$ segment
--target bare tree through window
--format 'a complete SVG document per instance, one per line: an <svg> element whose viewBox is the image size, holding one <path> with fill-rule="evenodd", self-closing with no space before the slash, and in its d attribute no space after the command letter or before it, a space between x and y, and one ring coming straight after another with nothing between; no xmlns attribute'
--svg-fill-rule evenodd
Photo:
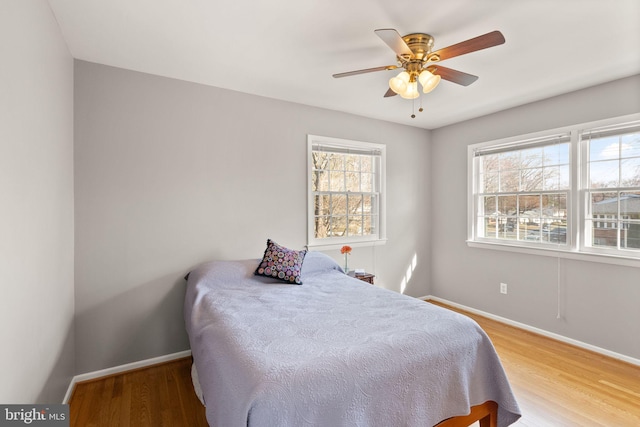
<svg viewBox="0 0 640 427"><path fill-rule="evenodd" d="M569 186L569 143L551 143L546 145L524 148L518 148L482 155L477 158L479 174L479 220L478 225L482 236L492 238L516 240L531 240L558 243L566 243L567 190Z"/></svg>
<svg viewBox="0 0 640 427"><path fill-rule="evenodd" d="M313 238L318 239L341 239L375 237L378 231L380 196L380 168L381 156L379 150L326 146L318 144L313 146L311 153L311 185L313 216Z"/></svg>

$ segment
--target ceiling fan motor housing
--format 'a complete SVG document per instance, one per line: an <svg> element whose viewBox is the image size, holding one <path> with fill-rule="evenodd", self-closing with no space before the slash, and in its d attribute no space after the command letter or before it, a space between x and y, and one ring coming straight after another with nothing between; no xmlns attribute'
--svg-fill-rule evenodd
<svg viewBox="0 0 640 427"><path fill-rule="evenodd" d="M431 35L423 33L414 33L403 36L402 38L413 53L413 55L409 58L403 58L398 55L398 59L402 61L415 60L425 62L428 60L428 56L431 52L434 44L434 39Z"/></svg>

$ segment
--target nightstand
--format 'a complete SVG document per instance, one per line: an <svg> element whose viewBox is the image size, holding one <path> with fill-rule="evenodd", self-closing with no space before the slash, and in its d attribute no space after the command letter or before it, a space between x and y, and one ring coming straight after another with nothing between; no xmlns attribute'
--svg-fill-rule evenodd
<svg viewBox="0 0 640 427"><path fill-rule="evenodd" d="M374 284L374 281L375 275L366 272L362 274L355 275L355 273L352 269L347 275L363 281L368 283L372 285Z"/></svg>

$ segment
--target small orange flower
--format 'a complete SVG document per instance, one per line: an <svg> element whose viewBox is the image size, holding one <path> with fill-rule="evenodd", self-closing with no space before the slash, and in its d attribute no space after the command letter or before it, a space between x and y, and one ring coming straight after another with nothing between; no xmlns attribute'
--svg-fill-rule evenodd
<svg viewBox="0 0 640 427"><path fill-rule="evenodd" d="M340 249L341 254L350 254L352 250L352 248L350 246L346 245Z"/></svg>

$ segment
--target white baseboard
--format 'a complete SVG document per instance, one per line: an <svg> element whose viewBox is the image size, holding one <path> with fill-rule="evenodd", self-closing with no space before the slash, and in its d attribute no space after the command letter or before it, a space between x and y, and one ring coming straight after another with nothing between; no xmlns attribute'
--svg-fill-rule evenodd
<svg viewBox="0 0 640 427"><path fill-rule="evenodd" d="M82 374L74 376L71 381L62 403L68 404L72 393L76 383L128 371L149 366L191 356L191 350L186 350L184 351L144 360L101 370Z"/></svg>
<svg viewBox="0 0 640 427"><path fill-rule="evenodd" d="M640 360L629 356L618 353L583 342L554 333L496 315L469 307L438 297L429 295L427 296L418 298L426 301L431 300L443 303L490 319L531 332L541 335L569 344L600 354L638 366L640 366Z"/></svg>

